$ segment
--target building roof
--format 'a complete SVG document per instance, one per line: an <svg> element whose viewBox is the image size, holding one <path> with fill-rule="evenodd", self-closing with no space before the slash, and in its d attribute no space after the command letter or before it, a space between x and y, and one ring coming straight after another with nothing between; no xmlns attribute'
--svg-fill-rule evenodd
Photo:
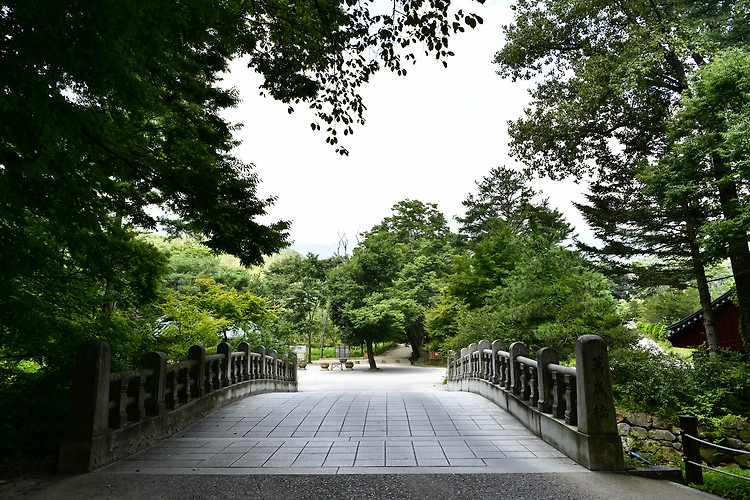
<svg viewBox="0 0 750 500"><path fill-rule="evenodd" d="M675 323L666 327L668 331L666 336L667 340L677 336L686 330L693 327L697 324L702 324L703 320L703 312L701 308L699 310ZM731 299L732 292L728 291L716 299L711 303L713 311L717 312L732 304Z"/></svg>

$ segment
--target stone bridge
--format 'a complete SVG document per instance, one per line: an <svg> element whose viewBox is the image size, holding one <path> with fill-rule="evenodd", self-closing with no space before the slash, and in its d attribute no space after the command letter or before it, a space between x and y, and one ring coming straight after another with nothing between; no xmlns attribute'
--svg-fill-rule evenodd
<svg viewBox="0 0 750 500"><path fill-rule="evenodd" d="M468 347L448 362L449 382L443 385L446 368L417 368L389 357L376 372L357 365L353 371L321 371L316 364L298 372L294 363L278 359L275 352L242 344L236 354L223 344L216 355L208 356L201 347L192 347L188 361L169 366L161 353L148 355L145 369L121 373L109 373L109 346L96 341L81 347L74 384L72 409L60 455L60 471L96 471L82 474L63 474L32 491L29 498L87 500L92 498L131 499L239 498L254 495L270 500L334 498L452 500L463 497L550 500L641 500L645 498L696 499L719 498L678 484L637 477L621 472L595 472L575 462L598 460L591 468L619 467L608 423L608 371L599 340L589 337L578 343L575 369L558 365L555 353L544 349L533 357L521 345L483 342Z"/></svg>
<svg viewBox="0 0 750 500"><path fill-rule="evenodd" d="M588 340L583 338L576 369L560 367L555 354L546 349L539 352L536 361L526 357L525 347L514 343L507 352L501 342L473 344L449 362L447 387L441 382L447 370L383 364L376 373L361 367L351 371L300 371L302 382L298 382L296 360L280 360L273 351L241 345L239 352L232 353L227 344L221 344L217 355L207 356L202 348L194 345L187 361L169 366L162 352L148 355L144 370L110 374L108 345L94 340L80 349L71 413L59 460L60 471L88 471L110 464L106 471L154 474L302 474L441 473L574 472L578 471L622 469L622 452L614 423L605 422L594 434L581 431L581 421L594 425L586 414L587 390L576 386L576 370L582 374L592 358L606 363L606 347L592 338L595 353L584 354ZM606 378L596 391L605 390L605 403L612 403L607 369Z"/></svg>

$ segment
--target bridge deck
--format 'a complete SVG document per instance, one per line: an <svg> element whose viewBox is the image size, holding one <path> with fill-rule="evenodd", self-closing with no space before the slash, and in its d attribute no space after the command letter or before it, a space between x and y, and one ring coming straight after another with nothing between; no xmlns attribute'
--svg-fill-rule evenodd
<svg viewBox="0 0 750 500"><path fill-rule="evenodd" d="M529 432L511 416L486 399L470 393L446 392L440 382L445 370L386 365L374 373L360 366L353 371L322 372L315 366L307 372L300 371L300 392L267 394L253 396L211 414L179 434L137 454L102 469L106 473L176 474L391 474L563 472L582 472L586 470Z"/></svg>

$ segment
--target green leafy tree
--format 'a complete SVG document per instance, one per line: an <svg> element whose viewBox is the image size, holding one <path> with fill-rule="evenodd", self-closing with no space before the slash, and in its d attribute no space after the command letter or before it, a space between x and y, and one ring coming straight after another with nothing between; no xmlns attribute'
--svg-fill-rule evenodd
<svg viewBox="0 0 750 500"><path fill-rule="evenodd" d="M280 343L273 339L272 333L276 322L276 316L265 297L258 297L247 292L240 293L210 279L197 279L196 284L201 290L198 294L184 295L170 292L161 308L162 317L155 329L156 338L160 349L167 353L173 360L184 360L191 345L201 345L209 349L215 348L220 341L245 340L255 345L263 344L270 348L276 348Z"/></svg>
<svg viewBox="0 0 750 500"><path fill-rule="evenodd" d="M236 104L237 93L218 84L231 59L245 55L250 67L264 76L263 88L274 98L292 104L305 102L318 114L313 129L326 128L328 142L338 145L338 133L349 134L363 119L364 105L357 90L383 67L401 74L422 50L444 62L451 56L447 37L482 22L479 16L449 9L450 3L436 0L398 1L379 15L374 4L345 1L267 2L177 0L74 2L67 0L11 0L0 6L0 175L0 277L4 285L0 291L0 345L16 354L37 356L41 346L48 361L72 359L76 345L92 336L114 340L125 321L133 329L143 310L155 302L151 288L136 290L136 282L152 282L157 254L135 241L134 227L196 234L210 250L237 256L244 265L261 264L263 257L287 246L288 222L259 223L274 199L257 196L258 175L233 155L235 125L226 122L221 111ZM140 252L141 260L117 253L124 248ZM131 343L113 343L114 352L129 351ZM63 387L70 381L67 375L59 379Z"/></svg>
<svg viewBox="0 0 750 500"><path fill-rule="evenodd" d="M266 277L268 288L274 299L274 303L279 305L280 320L288 323L288 328L294 332L302 335L307 345L307 361L310 362L314 335L319 334L321 338L321 346L325 333L327 312L326 307L327 290L326 285L327 274L334 264L333 260L321 260L317 255L309 254L303 258L295 252L273 262L268 267Z"/></svg>
<svg viewBox="0 0 750 500"><path fill-rule="evenodd" d="M748 198L745 187L750 177L748 156L750 145L750 53L735 48L720 53L690 80L690 89L682 97L678 111L670 122L670 136L673 141L660 166L679 180L700 178L714 186L714 196L719 199L723 217L710 219L703 228L707 235L708 249L714 259L729 257L734 271L741 311L743 338L745 345L750 345L750 335L748 328L750 313L746 311L744 299L750 288L746 283L746 276L741 273L750 271L750 255L748 251L747 236L750 225Z"/></svg>
<svg viewBox="0 0 750 500"><path fill-rule="evenodd" d="M433 347L443 351L457 350L485 338L500 338L509 343L519 340L534 348L549 346L556 348L564 358L572 355L575 341L581 335L592 333L602 336L612 345L627 345L632 339L621 325L616 302L609 293L609 282L592 268L578 253L560 246L571 230L557 210L550 210L545 203L535 206L530 202L523 202L524 211L518 216L514 231L502 220L490 217L479 231L474 231L472 247L454 259L452 271L445 278L440 303L428 313L428 330L435 340ZM495 177L509 183L501 192L526 192L513 176Z"/></svg>
<svg viewBox="0 0 750 500"><path fill-rule="evenodd" d="M590 175L606 189L610 178L626 184L629 178L634 179L644 166L654 164L668 153L673 143L667 131L679 100L691 90L691 75L711 64L723 48L741 44L748 29L737 19L747 19L750 8L749 2L700 2L689 0L674 2L599 2L583 0L522 0L517 3L515 22L505 28L507 43L495 58L504 76L525 79L542 76L532 92L533 104L524 117L510 124L511 152L536 173L553 177ZM705 179L713 182L712 204L720 209L723 218L729 221L737 219L740 186L726 159L714 155ZM750 257L745 234L728 233L727 247L736 279L744 330L750 327ZM701 127L709 136L722 129L721 122L701 121ZM679 219L687 223L704 221Z"/></svg>
<svg viewBox="0 0 750 500"><path fill-rule="evenodd" d="M439 293L439 279L445 274L454 252L449 243L453 238L447 226L447 221L436 205L415 200L404 200L392 206L392 215L386 218L365 235L364 245L377 241L377 245L370 245L373 251L387 248L392 251L396 259L393 264L396 270L393 281L381 290L390 305L396 308L403 317L404 331L412 348L411 362L427 360L424 348L426 334L425 325L425 313Z"/></svg>

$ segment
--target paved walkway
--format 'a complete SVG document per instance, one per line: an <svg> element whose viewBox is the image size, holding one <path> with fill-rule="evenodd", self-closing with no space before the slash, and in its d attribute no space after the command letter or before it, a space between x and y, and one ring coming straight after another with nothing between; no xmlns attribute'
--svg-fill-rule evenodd
<svg viewBox="0 0 750 500"><path fill-rule="evenodd" d="M561 472L587 472L583 468L529 432L512 417L482 397L467 393L431 392L303 392L265 394L251 397L215 412L178 435L101 470L108 473L184 474L351 474Z"/></svg>

